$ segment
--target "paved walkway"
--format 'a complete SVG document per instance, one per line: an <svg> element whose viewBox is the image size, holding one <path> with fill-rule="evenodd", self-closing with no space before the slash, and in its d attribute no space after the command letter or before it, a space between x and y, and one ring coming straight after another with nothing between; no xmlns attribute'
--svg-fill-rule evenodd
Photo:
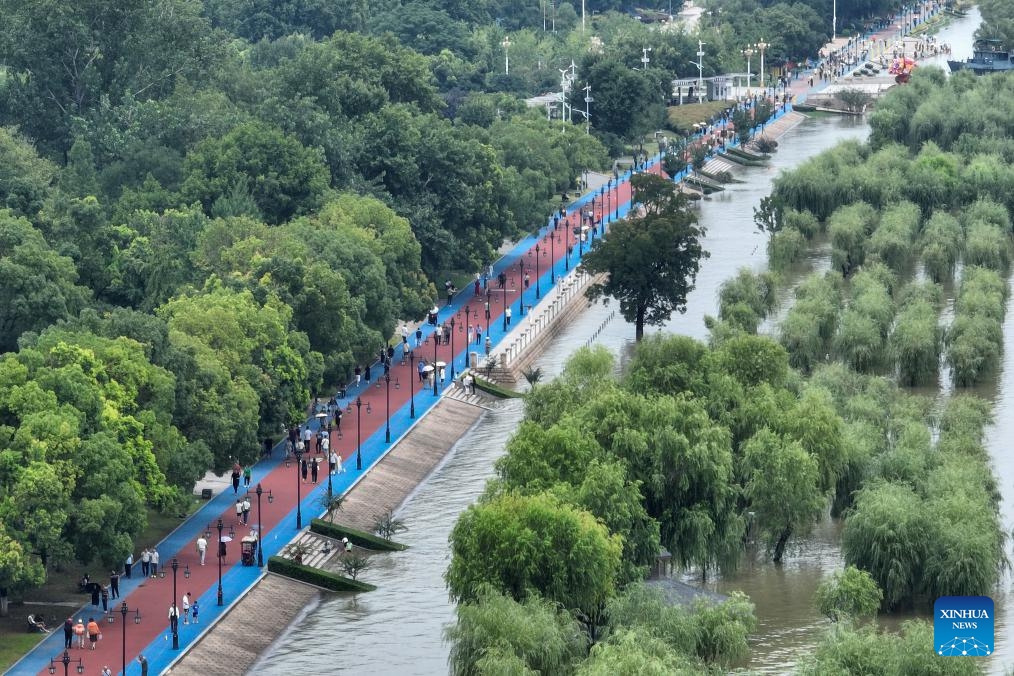
<svg viewBox="0 0 1014 676"><path fill-rule="evenodd" d="M239 565L238 539L261 528L264 559L279 552L296 534L297 495L304 526L321 513L320 500L327 493L329 477L323 455L309 454L310 459L323 461L318 484L302 483L295 465L286 468L279 445L272 456L254 466L252 488L263 485L263 500L259 506L251 492L253 507L249 526L238 522L233 508L237 495L226 487L157 546L167 577L140 579L139 565L134 566L133 579L121 579L121 598L112 607L117 609L104 618L98 609L85 608L74 616L101 618L104 637L95 651L72 649L73 659L84 658L86 673L97 673L104 665L121 674L125 657L127 674L140 674L137 655L145 654L151 675L159 673L199 638L200 632L227 612L228 606L260 580L261 569ZM343 495L393 447L386 439L396 440L435 405L453 377L464 368L468 350L482 349L466 345L468 325L481 326L495 348L506 334L501 318L505 307L511 307L514 317L523 317L522 307L535 303L535 288L550 290L553 277L579 264L582 247L572 231L580 225L580 209L592 209L598 218L609 221L626 216L630 198L629 172L570 204L556 230L558 246L543 254L537 282L527 254L553 226L551 218L540 231L521 241L493 266L492 288L499 272L508 274L506 288L491 291L489 319L482 310L485 297L475 298L471 287L461 291L449 306L439 308L438 321L456 323L450 343L438 345L432 338L433 326L423 326L424 343L414 349L415 357L448 362L447 379L422 387L408 359L398 349L388 383L377 363L372 367L373 380L347 390L342 428L331 433L331 446L340 452L347 471L331 479L333 492ZM7 673L20 674L46 674L51 659L63 653L62 631L52 633ZM200 607L201 625L179 625L180 650L172 650L168 629L169 605L189 591ZM220 564L211 546L205 565L200 565L194 544L199 535L208 530L214 543L220 518L224 534L235 536ZM364 490L362 499L371 514L388 507L384 497L367 498ZM168 563L175 556L180 565L175 585ZM118 607L124 601L129 610L125 627ZM657 158L649 163L648 171L660 172ZM524 271L531 275L530 287L524 288ZM315 432L319 422L312 418L307 424ZM219 583L222 589L223 605L217 603ZM132 621L140 610L140 623Z"/></svg>

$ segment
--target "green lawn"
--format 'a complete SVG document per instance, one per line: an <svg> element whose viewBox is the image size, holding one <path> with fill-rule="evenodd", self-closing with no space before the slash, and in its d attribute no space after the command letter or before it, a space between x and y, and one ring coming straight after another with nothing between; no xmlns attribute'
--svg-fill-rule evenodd
<svg viewBox="0 0 1014 676"><path fill-rule="evenodd" d="M709 120L716 114L732 106L734 102L728 101L711 101L698 104L687 104L680 106L672 106L667 109L667 121L669 128L680 133L693 130L693 124Z"/></svg>

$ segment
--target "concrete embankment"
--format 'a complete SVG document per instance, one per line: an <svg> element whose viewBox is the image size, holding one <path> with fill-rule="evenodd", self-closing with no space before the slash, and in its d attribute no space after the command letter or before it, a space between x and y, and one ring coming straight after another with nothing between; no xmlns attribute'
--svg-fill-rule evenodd
<svg viewBox="0 0 1014 676"><path fill-rule="evenodd" d="M277 628L290 626L315 605L323 592L306 584L268 573L244 596L189 650L166 673L187 676L228 676L248 673L258 659L278 638ZM458 398L459 394L446 396L400 439L389 453L350 489L337 521L357 529L371 531L375 515L401 505L444 459L455 445L479 419L484 411L483 407ZM415 396L432 396L431 392L423 391Z"/></svg>

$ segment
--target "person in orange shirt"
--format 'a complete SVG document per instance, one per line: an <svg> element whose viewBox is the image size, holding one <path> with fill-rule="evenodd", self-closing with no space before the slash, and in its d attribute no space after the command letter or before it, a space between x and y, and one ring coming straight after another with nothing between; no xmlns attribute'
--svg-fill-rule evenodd
<svg viewBox="0 0 1014 676"><path fill-rule="evenodd" d="M73 629L74 633L77 638L78 648L84 648L85 625L84 626L83 620L79 618Z"/></svg>
<svg viewBox="0 0 1014 676"><path fill-rule="evenodd" d="M91 650L95 650L100 631L99 626L95 619L90 617L87 626L87 631Z"/></svg>

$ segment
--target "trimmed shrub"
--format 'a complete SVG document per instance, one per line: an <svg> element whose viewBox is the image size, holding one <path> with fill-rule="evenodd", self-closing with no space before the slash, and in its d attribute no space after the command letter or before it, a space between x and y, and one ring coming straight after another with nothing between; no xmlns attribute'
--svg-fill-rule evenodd
<svg viewBox="0 0 1014 676"><path fill-rule="evenodd" d="M363 592L376 590L376 586L350 579L335 573L295 563L281 557L273 556L268 559L268 571L274 573L336 592Z"/></svg>
<svg viewBox="0 0 1014 676"><path fill-rule="evenodd" d="M921 253L927 275L935 282L940 282L951 277L959 255L964 247L964 232L958 220L946 212L937 211L930 218L926 224L920 240Z"/></svg>
<svg viewBox="0 0 1014 676"><path fill-rule="evenodd" d="M347 537L352 544L366 549L388 551L399 551L407 549L407 546L369 533L338 524L334 524L320 519L312 519L310 530L315 533L338 540Z"/></svg>

